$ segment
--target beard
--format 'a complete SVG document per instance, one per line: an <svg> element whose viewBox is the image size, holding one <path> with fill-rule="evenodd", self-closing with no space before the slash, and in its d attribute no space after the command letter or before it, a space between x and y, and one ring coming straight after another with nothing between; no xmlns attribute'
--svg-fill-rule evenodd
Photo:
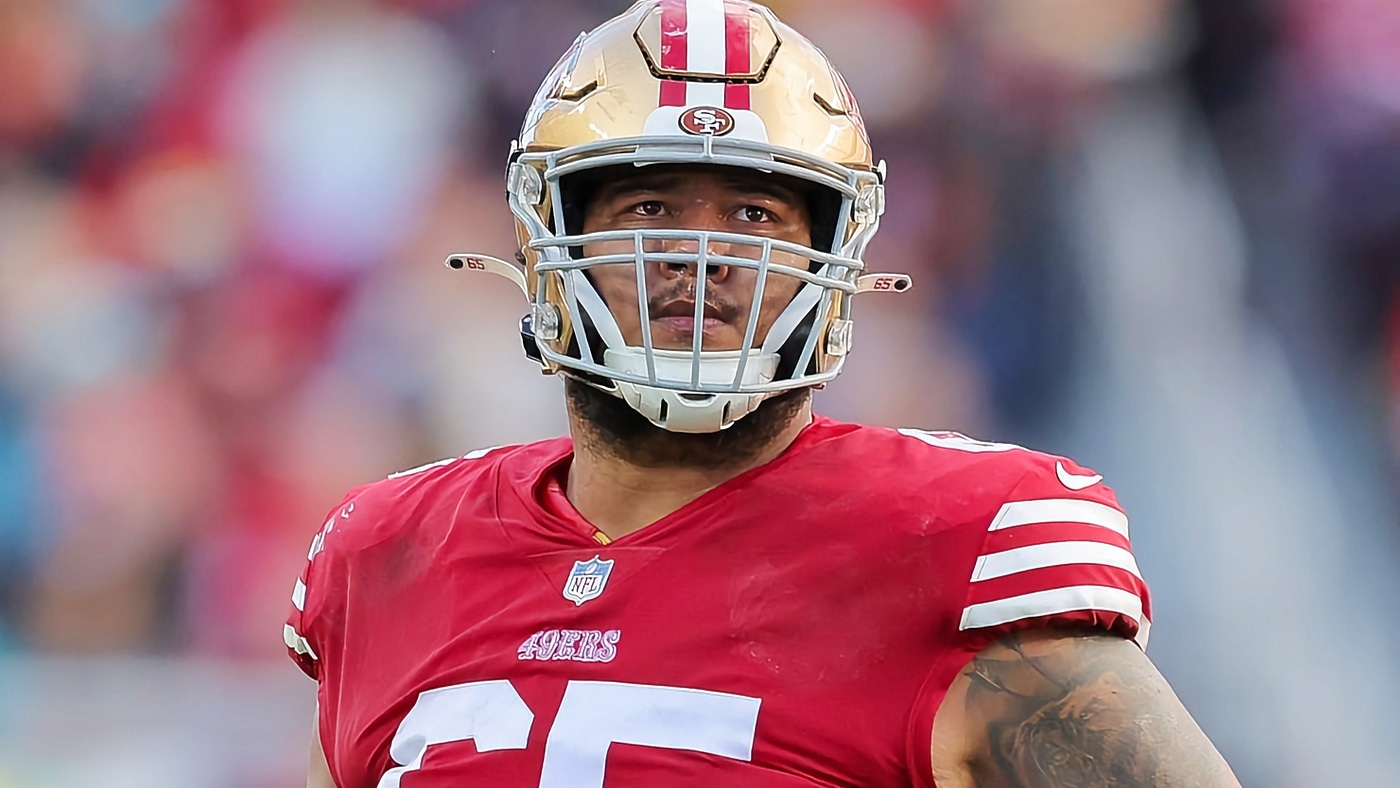
<svg viewBox="0 0 1400 788"><path fill-rule="evenodd" d="M763 453L799 415L811 397L811 389L803 388L780 392L763 401L757 409L732 424L729 428L710 433L680 433L668 431L654 425L622 399L574 378L565 376L566 404L576 424L575 441L635 466L643 468L685 468L712 470L747 464Z"/></svg>

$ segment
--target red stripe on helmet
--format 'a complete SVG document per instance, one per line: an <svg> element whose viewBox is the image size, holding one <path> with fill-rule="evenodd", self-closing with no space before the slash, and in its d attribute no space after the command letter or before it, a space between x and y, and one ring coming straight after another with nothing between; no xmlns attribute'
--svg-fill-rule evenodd
<svg viewBox="0 0 1400 788"><path fill-rule="evenodd" d="M659 99L659 106L668 107L681 107L687 104L687 95L686 82L666 79L661 81Z"/></svg>
<svg viewBox="0 0 1400 788"><path fill-rule="evenodd" d="M663 0L661 4L661 68L666 70L685 71L688 67L687 17L686 0ZM686 82L664 78L661 82L659 102L660 106L685 106L687 102Z"/></svg>
<svg viewBox="0 0 1400 788"><path fill-rule="evenodd" d="M745 4L725 0L726 69L726 74L747 76L751 70L751 35L749 9ZM750 110L750 84L726 84L724 102L726 107L731 109Z"/></svg>

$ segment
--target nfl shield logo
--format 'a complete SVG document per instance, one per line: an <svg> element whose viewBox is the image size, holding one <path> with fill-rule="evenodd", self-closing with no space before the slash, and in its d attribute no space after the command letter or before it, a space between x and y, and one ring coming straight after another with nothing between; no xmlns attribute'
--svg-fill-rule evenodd
<svg viewBox="0 0 1400 788"><path fill-rule="evenodd" d="M614 560L600 560L600 556L596 555L588 561L576 561L570 573L563 590L563 596L578 605L599 596L604 590L614 564Z"/></svg>

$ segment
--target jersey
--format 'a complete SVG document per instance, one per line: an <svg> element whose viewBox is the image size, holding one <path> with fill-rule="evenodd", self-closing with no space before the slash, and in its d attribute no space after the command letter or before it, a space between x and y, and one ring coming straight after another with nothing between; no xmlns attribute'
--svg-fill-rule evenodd
<svg viewBox="0 0 1400 788"><path fill-rule="evenodd" d="M653 524L610 543L571 509L560 489L573 453L568 439L477 452L354 490L316 535L283 633L293 657L319 684L320 736L339 788L405 788L464 785L593 788L620 786L932 786L929 748L935 711L958 671L989 643L1019 629L1057 626L1092 628L1144 641L1150 616L1147 591L1130 550L1126 517L1101 477L1063 458L945 433L863 427L818 418L776 460L733 479Z"/></svg>

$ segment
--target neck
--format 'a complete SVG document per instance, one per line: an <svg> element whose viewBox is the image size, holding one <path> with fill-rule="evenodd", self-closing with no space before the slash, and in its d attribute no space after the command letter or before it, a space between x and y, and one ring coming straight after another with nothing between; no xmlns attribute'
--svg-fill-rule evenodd
<svg viewBox="0 0 1400 788"><path fill-rule="evenodd" d="M568 382L569 418L575 449L567 480L567 497L581 515L611 539L618 539L668 515L720 485L781 455L811 421L810 394L805 390L778 395L723 432L699 435L670 433L655 427L617 398L572 380Z"/></svg>

